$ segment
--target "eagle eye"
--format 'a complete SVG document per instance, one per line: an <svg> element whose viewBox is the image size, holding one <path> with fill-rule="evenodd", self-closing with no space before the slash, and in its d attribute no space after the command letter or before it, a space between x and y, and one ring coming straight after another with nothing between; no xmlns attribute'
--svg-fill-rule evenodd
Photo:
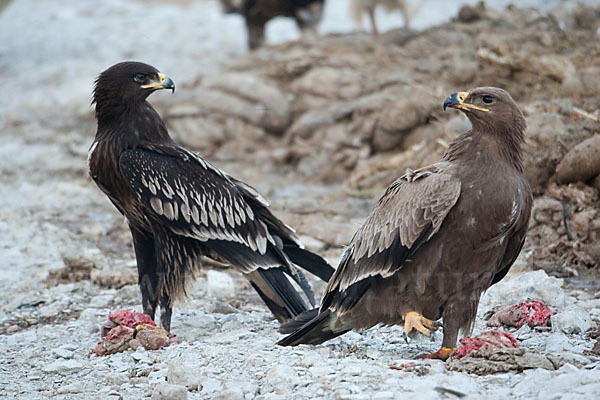
<svg viewBox="0 0 600 400"><path fill-rule="evenodd" d="M146 77L146 75L142 73L139 73L134 76L134 80L139 83L143 83L145 81Z"/></svg>
<svg viewBox="0 0 600 400"><path fill-rule="evenodd" d="M493 103L494 102L494 98L493 97L488 95L484 95L482 99L484 103L489 104Z"/></svg>

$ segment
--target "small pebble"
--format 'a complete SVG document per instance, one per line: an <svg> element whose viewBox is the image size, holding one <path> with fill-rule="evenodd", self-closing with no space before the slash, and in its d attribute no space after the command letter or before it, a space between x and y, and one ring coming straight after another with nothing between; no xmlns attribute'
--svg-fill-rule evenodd
<svg viewBox="0 0 600 400"><path fill-rule="evenodd" d="M188 396L188 392L185 386L168 384L166 383L159 383L154 389L152 393L151 400L187 400Z"/></svg>

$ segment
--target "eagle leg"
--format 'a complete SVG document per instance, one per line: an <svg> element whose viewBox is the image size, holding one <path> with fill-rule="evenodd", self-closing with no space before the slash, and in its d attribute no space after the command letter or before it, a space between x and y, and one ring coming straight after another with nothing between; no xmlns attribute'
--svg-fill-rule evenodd
<svg viewBox="0 0 600 400"><path fill-rule="evenodd" d="M159 294L159 277L156 270L157 269L155 251L155 246L153 238L146 233L142 233L130 225L136 257L138 273L138 284L140 288L142 299L143 312L154 320L156 308L158 303Z"/></svg>
<svg viewBox="0 0 600 400"><path fill-rule="evenodd" d="M142 295L142 301L143 313L148 316L153 320L154 320L157 303L149 293L151 290L145 285L141 285L140 287Z"/></svg>
<svg viewBox="0 0 600 400"><path fill-rule="evenodd" d="M430 354L422 355L424 356L419 356L419 358L426 359L437 359L445 361L446 360L455 352L456 348L441 347L438 351Z"/></svg>
<svg viewBox="0 0 600 400"><path fill-rule="evenodd" d="M414 330L416 330L427 337L432 337L436 330L443 326L443 324L439 322L430 320L424 317L417 312L411 311L406 314L404 318L404 326L402 335L405 340L408 344L408 335Z"/></svg>
<svg viewBox="0 0 600 400"><path fill-rule="evenodd" d="M162 295L160 303L161 307L161 313L160 317L161 325L165 330L170 331L170 327L172 314L172 308L170 305L171 301L170 300L170 296L166 295Z"/></svg>

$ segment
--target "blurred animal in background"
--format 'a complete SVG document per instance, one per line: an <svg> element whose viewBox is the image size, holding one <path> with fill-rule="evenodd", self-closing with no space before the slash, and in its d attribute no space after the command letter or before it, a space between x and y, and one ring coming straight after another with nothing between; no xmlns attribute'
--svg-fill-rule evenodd
<svg viewBox="0 0 600 400"><path fill-rule="evenodd" d="M220 170L195 153L178 145L172 140L162 119L146 99L154 90L175 89L173 81L150 65L137 62L124 62L115 65L100 74L96 82L93 98L98 126L95 139L88 156L88 170L91 177L126 219L132 235L137 264L144 313L154 319L156 308L160 303L162 328L170 330L173 299L183 297L186 285L200 268L200 257L204 256L232 265L242 272L278 320L282 322L308 309L307 304L289 280L294 280L303 290L310 303L314 305L314 296L304 274L296 267L301 267L328 282L334 270L319 256L303 249L294 230L272 214L265 199L252 187Z"/></svg>
<svg viewBox="0 0 600 400"><path fill-rule="evenodd" d="M402 14L404 21L404 26L406 29L410 29L411 21L421 7L423 0L414 0L412 3L407 0L351 0L350 6L350 10L352 17L357 24L361 25L363 16L366 12L368 16L371 24L372 37L377 38L379 34L375 18L375 10L380 4L386 12L398 11Z"/></svg>
<svg viewBox="0 0 600 400"><path fill-rule="evenodd" d="M6 7L10 4L11 0L0 0L0 15L3 12Z"/></svg>
<svg viewBox="0 0 600 400"><path fill-rule="evenodd" d="M409 170L392 184L346 248L339 265L328 285L319 309L309 311L282 325L281 333L292 333L279 341L279 345L318 344L355 329L365 329L380 324L388 325L403 324L404 339L414 330L430 337L440 326L444 332L441 350L424 357L446 359L455 351L459 330L468 335L473 327L481 294L507 274L522 249L531 211L532 193L523 171L521 146L524 142L526 125L524 116L510 95L501 88L482 87L449 95L442 106L455 108L466 114L473 128L450 143L441 161L417 170Z"/></svg>
<svg viewBox="0 0 600 400"><path fill-rule="evenodd" d="M300 30L304 33L308 31L314 31L323 14L324 0L221 0L223 11L228 14L240 14L244 16L248 35L248 44L250 49L255 49L261 46L265 40L265 26L268 21L278 16L290 17L295 19Z"/></svg>

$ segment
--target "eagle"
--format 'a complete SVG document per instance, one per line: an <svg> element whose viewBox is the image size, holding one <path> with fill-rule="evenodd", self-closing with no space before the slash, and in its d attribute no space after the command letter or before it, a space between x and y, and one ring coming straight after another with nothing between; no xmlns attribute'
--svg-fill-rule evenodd
<svg viewBox="0 0 600 400"><path fill-rule="evenodd" d="M279 345L319 344L354 329L366 329L378 324L403 326L402 337L414 331L430 336L436 329L443 328L443 342L440 350L424 357L446 359L455 351L459 331L468 334L472 329L481 294L507 274L523 247L532 205L532 193L523 171L521 146L526 128L525 118L516 103L504 89L490 87L479 87L468 91L455 93L447 97L442 106L455 108L465 113L472 125L471 129L450 143L442 159L437 163L415 170L410 170L391 184L363 225L354 235L325 291L320 308L309 311L282 325L280 332L290 334L279 341Z"/></svg>
<svg viewBox="0 0 600 400"><path fill-rule="evenodd" d="M265 39L264 29L267 22L276 17L282 16L294 18L300 30L304 32L314 29L321 19L323 14L324 0L221 0L223 11L228 14L236 13L240 14L244 17L248 35L248 45L250 49L255 49L261 46Z"/></svg>
<svg viewBox="0 0 600 400"><path fill-rule="evenodd" d="M144 313L153 319L158 303L161 309L160 321L163 328L170 330L173 300L184 296L186 283L200 267L200 259L204 256L233 265L243 273L280 323L310 309L288 277L295 281L303 290L312 305L315 299L306 278L297 266L301 267L328 282L334 270L323 258L304 249L293 229L281 221L269 210L267 201L251 186L232 177L195 153L180 146L172 140L163 121L146 99L154 90L175 89L173 81L150 65L138 62L123 62L110 67L98 76L93 93L98 130L88 155L88 171L93 180L126 219L132 235Z"/></svg>

